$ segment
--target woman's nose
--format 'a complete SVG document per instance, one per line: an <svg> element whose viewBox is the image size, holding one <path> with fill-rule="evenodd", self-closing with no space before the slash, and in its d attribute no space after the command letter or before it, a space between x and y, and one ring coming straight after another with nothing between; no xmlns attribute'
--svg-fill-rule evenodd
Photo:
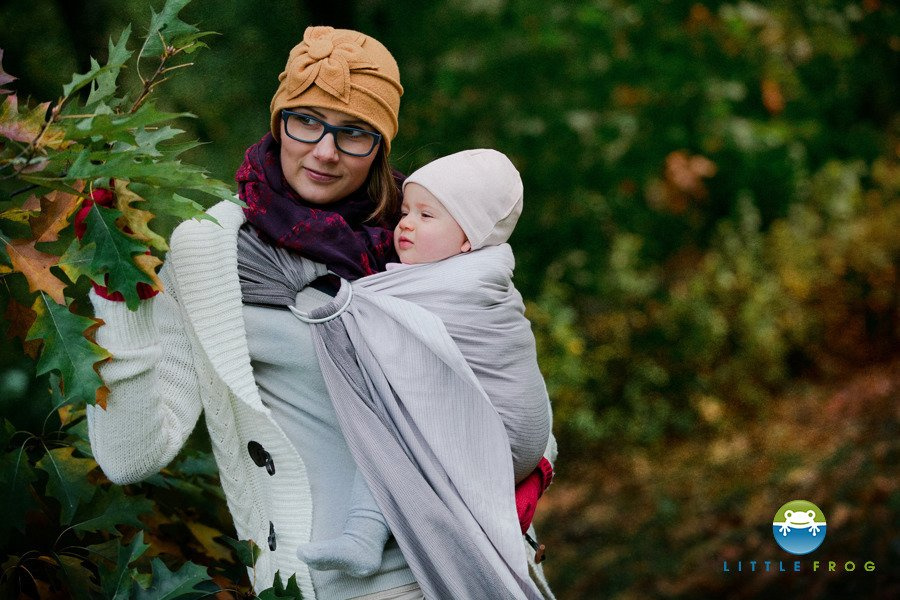
<svg viewBox="0 0 900 600"><path fill-rule="evenodd" d="M327 133L316 143L313 154L316 158L323 161L336 161L339 156L338 151L333 133Z"/></svg>

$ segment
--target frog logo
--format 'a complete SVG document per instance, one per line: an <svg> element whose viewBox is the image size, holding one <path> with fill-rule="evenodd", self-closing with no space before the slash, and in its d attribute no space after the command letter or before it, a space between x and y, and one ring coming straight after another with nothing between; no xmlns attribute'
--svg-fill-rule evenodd
<svg viewBox="0 0 900 600"><path fill-rule="evenodd" d="M773 520L773 534L776 541L781 548L790 553L797 555L809 554L818 548L825 538L827 527L823 512L814 504L805 500L793 500L783 505L776 514Z"/></svg>

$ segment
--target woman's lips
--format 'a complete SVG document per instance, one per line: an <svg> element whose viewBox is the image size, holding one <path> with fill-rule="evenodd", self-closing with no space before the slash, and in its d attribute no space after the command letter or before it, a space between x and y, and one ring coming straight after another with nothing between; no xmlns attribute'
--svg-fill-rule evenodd
<svg viewBox="0 0 900 600"><path fill-rule="evenodd" d="M304 170L308 178L315 182L320 183L329 183L337 180L339 176L325 173L310 169L311 168L304 167Z"/></svg>

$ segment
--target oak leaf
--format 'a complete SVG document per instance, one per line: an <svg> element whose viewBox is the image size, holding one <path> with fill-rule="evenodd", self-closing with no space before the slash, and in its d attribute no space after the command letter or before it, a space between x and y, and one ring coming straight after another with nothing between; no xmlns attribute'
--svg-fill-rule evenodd
<svg viewBox="0 0 900 600"><path fill-rule="evenodd" d="M122 216L118 223L121 228L127 227L131 231L132 237L148 243L153 247L164 251L169 249L164 238L150 229L149 222L156 216L151 212L134 207L133 203L144 202L143 198L129 189L127 181L116 179L115 184L116 206L122 212Z"/></svg>
<svg viewBox="0 0 900 600"><path fill-rule="evenodd" d="M10 325L7 331L8 337L20 339L23 345L23 349L26 355L33 359L37 359L41 344L40 340L26 341L28 331L33 324L37 316L35 312L30 308L21 304L14 299L10 298L4 317Z"/></svg>
<svg viewBox="0 0 900 600"><path fill-rule="evenodd" d="M203 597L210 595L203 592L216 591L217 586L212 584L205 568L193 563L186 563L176 572L170 571L166 565L158 558L154 558L151 563L152 577L150 584L146 589L135 583L132 589L132 597L138 600L171 600Z"/></svg>
<svg viewBox="0 0 900 600"><path fill-rule="evenodd" d="M19 112L17 95L7 95L0 111L0 136L8 139L26 144L36 142L35 146L56 149L62 149L70 145L71 141L65 139L65 134L62 129L54 125L50 125L45 128L46 115L50 102L41 103L28 112L23 113Z"/></svg>
<svg viewBox="0 0 900 600"><path fill-rule="evenodd" d="M95 345L99 348L103 348L97 343L96 336L97 332L101 326L105 324L104 320L97 318L93 318L93 323L84 330L83 335L90 343ZM96 389L94 403L106 411L107 406L107 402L110 390L105 383ZM99 376L99 367L105 360L94 364L94 369Z"/></svg>
<svg viewBox="0 0 900 600"><path fill-rule="evenodd" d="M252 569L263 552L253 540L236 540L224 535L221 539L230 546L234 550L240 564Z"/></svg>
<svg viewBox="0 0 900 600"><path fill-rule="evenodd" d="M120 541L116 539L116 556L111 562L116 563L112 569L103 564L99 567L100 582L106 598L114 598L129 597L132 584L132 570L129 565L143 555L149 547L144 541L143 533L141 530L127 546L123 546ZM96 546L88 548L93 550Z"/></svg>
<svg viewBox="0 0 900 600"><path fill-rule="evenodd" d="M32 194L22 205L22 209L29 211L32 213L40 211L40 198Z"/></svg>
<svg viewBox="0 0 900 600"><path fill-rule="evenodd" d="M97 597L96 592L100 592L100 587L96 582L92 572L88 566L91 562L78 556L67 554L58 554L58 562L65 574L65 578L69 593L67 600L91 600ZM55 568L57 561L53 559L51 563Z"/></svg>
<svg viewBox="0 0 900 600"><path fill-rule="evenodd" d="M81 503L90 501L95 492L95 486L89 481L87 475L97 466L93 460L73 457L74 447L62 447L49 450L42 459L37 462L36 466L47 473L49 477L46 489L47 493L60 501L61 509L60 523L66 524L70 522L76 510Z"/></svg>
<svg viewBox="0 0 900 600"><path fill-rule="evenodd" d="M128 524L141 529L144 525L138 517L153 510L153 502L142 495L125 495L121 487L114 486L107 489L101 489L90 504L82 506L76 514L75 522L70 526L77 531L105 531L113 534L117 533L117 525Z"/></svg>
<svg viewBox="0 0 900 600"><path fill-rule="evenodd" d="M94 273L107 273L106 286L111 292L121 292L129 308L133 310L139 305L140 299L136 287L139 282L154 285L154 279L144 270L152 264L152 259L140 258L145 256L146 246L128 236L119 229L116 223L122 215L121 211L93 204L85 219L86 228L81 244L95 244L91 268Z"/></svg>
<svg viewBox="0 0 900 600"><path fill-rule="evenodd" d="M102 275L94 272L91 267L94 259L95 244L89 244L82 245L78 239L73 239L69 246L62 255L59 260L58 265L72 282L77 282L78 278L83 275L87 277L96 283L102 285L104 282Z"/></svg>
<svg viewBox="0 0 900 600"><path fill-rule="evenodd" d="M14 527L20 531L24 532L26 527L25 514L35 508L30 485L36 481L37 477L31 468L25 448L21 446L0 456L0 478L4 483L3 488L0 492L0 499L4 508L2 521L0 521L0 535L4 534L8 529Z"/></svg>
<svg viewBox="0 0 900 600"><path fill-rule="evenodd" d="M216 538L224 535L221 531L197 521L186 521L185 524L191 532L194 537L201 545L204 551L204 554L217 560L224 560L226 561L231 559L231 552L229 548L216 541Z"/></svg>
<svg viewBox="0 0 900 600"><path fill-rule="evenodd" d="M157 257L149 254L142 254L134 257L134 261L140 270L148 276L152 281L152 285L155 290L160 291L163 289L163 285L156 272L156 268L162 264L162 260Z"/></svg>
<svg viewBox="0 0 900 600"><path fill-rule="evenodd" d="M53 370L58 371L62 379L63 397L69 401L81 400L93 404L97 402L97 390L104 385L96 369L97 364L110 358L110 353L87 338L99 324L99 320L74 314L67 307L51 302L46 294L42 293L36 299L31 309L37 314L34 324L29 330L26 341L43 339L43 347L36 368L36 374L40 375Z"/></svg>
<svg viewBox="0 0 900 600"><path fill-rule="evenodd" d="M65 304L64 291L66 284L49 270L58 263L60 257L39 251L35 248L36 240L9 240L6 249L14 271L22 273L25 277L29 285L29 289L32 293L40 291L46 292L57 304ZM0 236L0 240L5 239Z"/></svg>
<svg viewBox="0 0 900 600"><path fill-rule="evenodd" d="M292 574L285 585L282 580L280 571L276 571L272 587L262 591L258 596L259 600L303 600L303 596L296 579L296 574Z"/></svg>
<svg viewBox="0 0 900 600"><path fill-rule="evenodd" d="M21 207L14 207L0 213L0 219L18 223L27 224L31 218L35 217L36 210L29 209L24 205Z"/></svg>
<svg viewBox="0 0 900 600"><path fill-rule="evenodd" d="M57 190L53 190L39 199L39 212L28 219L31 227L33 238L36 242L50 242L58 240L58 233L69 225L69 218L79 205L80 200L78 196ZM84 184L79 184L75 187L79 192Z"/></svg>

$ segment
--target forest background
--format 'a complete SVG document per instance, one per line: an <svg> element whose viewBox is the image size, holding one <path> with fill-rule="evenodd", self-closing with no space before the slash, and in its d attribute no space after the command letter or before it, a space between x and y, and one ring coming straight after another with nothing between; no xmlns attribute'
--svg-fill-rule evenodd
<svg viewBox="0 0 900 600"><path fill-rule="evenodd" d="M181 157L231 186L244 150L267 130L269 101L288 52L310 23L361 29L386 43L400 64L405 91L392 161L407 173L437 156L470 147L495 147L513 158L525 182L525 212L511 241L517 256L516 282L525 297L554 409L560 456L557 478L540 505L536 524L549 552L545 569L560 599L600 598L793 597L801 598L898 597L900 552L898 291L900 154L900 22L896 5L878 0L762 2L455 0L443 1L253 2L195 0L181 12L182 20L219 33L154 95L160 110L197 115L176 121L186 136L206 142ZM57 373L38 375L15 319L26 279L9 268L9 246L0 258L0 309L5 314L0 349L3 515L0 525L0 595L33 598L155 597L194 598L218 586L221 599L248 593L247 548L234 540L202 426L177 461L154 481L123 488L109 485L89 456L81 403L60 400ZM0 48L21 107L59 98L62 86L108 56L107 42L132 22L136 36L146 31L151 9L146 2L9 0L0 3ZM770 523L779 507L793 498L814 501L828 517L827 538L811 559L836 562L836 571L765 572L762 561L795 561L775 544ZM0 212L21 205L20 183L0 181ZM161 216L154 225L165 237L178 218ZM84 303L85 277L65 292Z"/></svg>

